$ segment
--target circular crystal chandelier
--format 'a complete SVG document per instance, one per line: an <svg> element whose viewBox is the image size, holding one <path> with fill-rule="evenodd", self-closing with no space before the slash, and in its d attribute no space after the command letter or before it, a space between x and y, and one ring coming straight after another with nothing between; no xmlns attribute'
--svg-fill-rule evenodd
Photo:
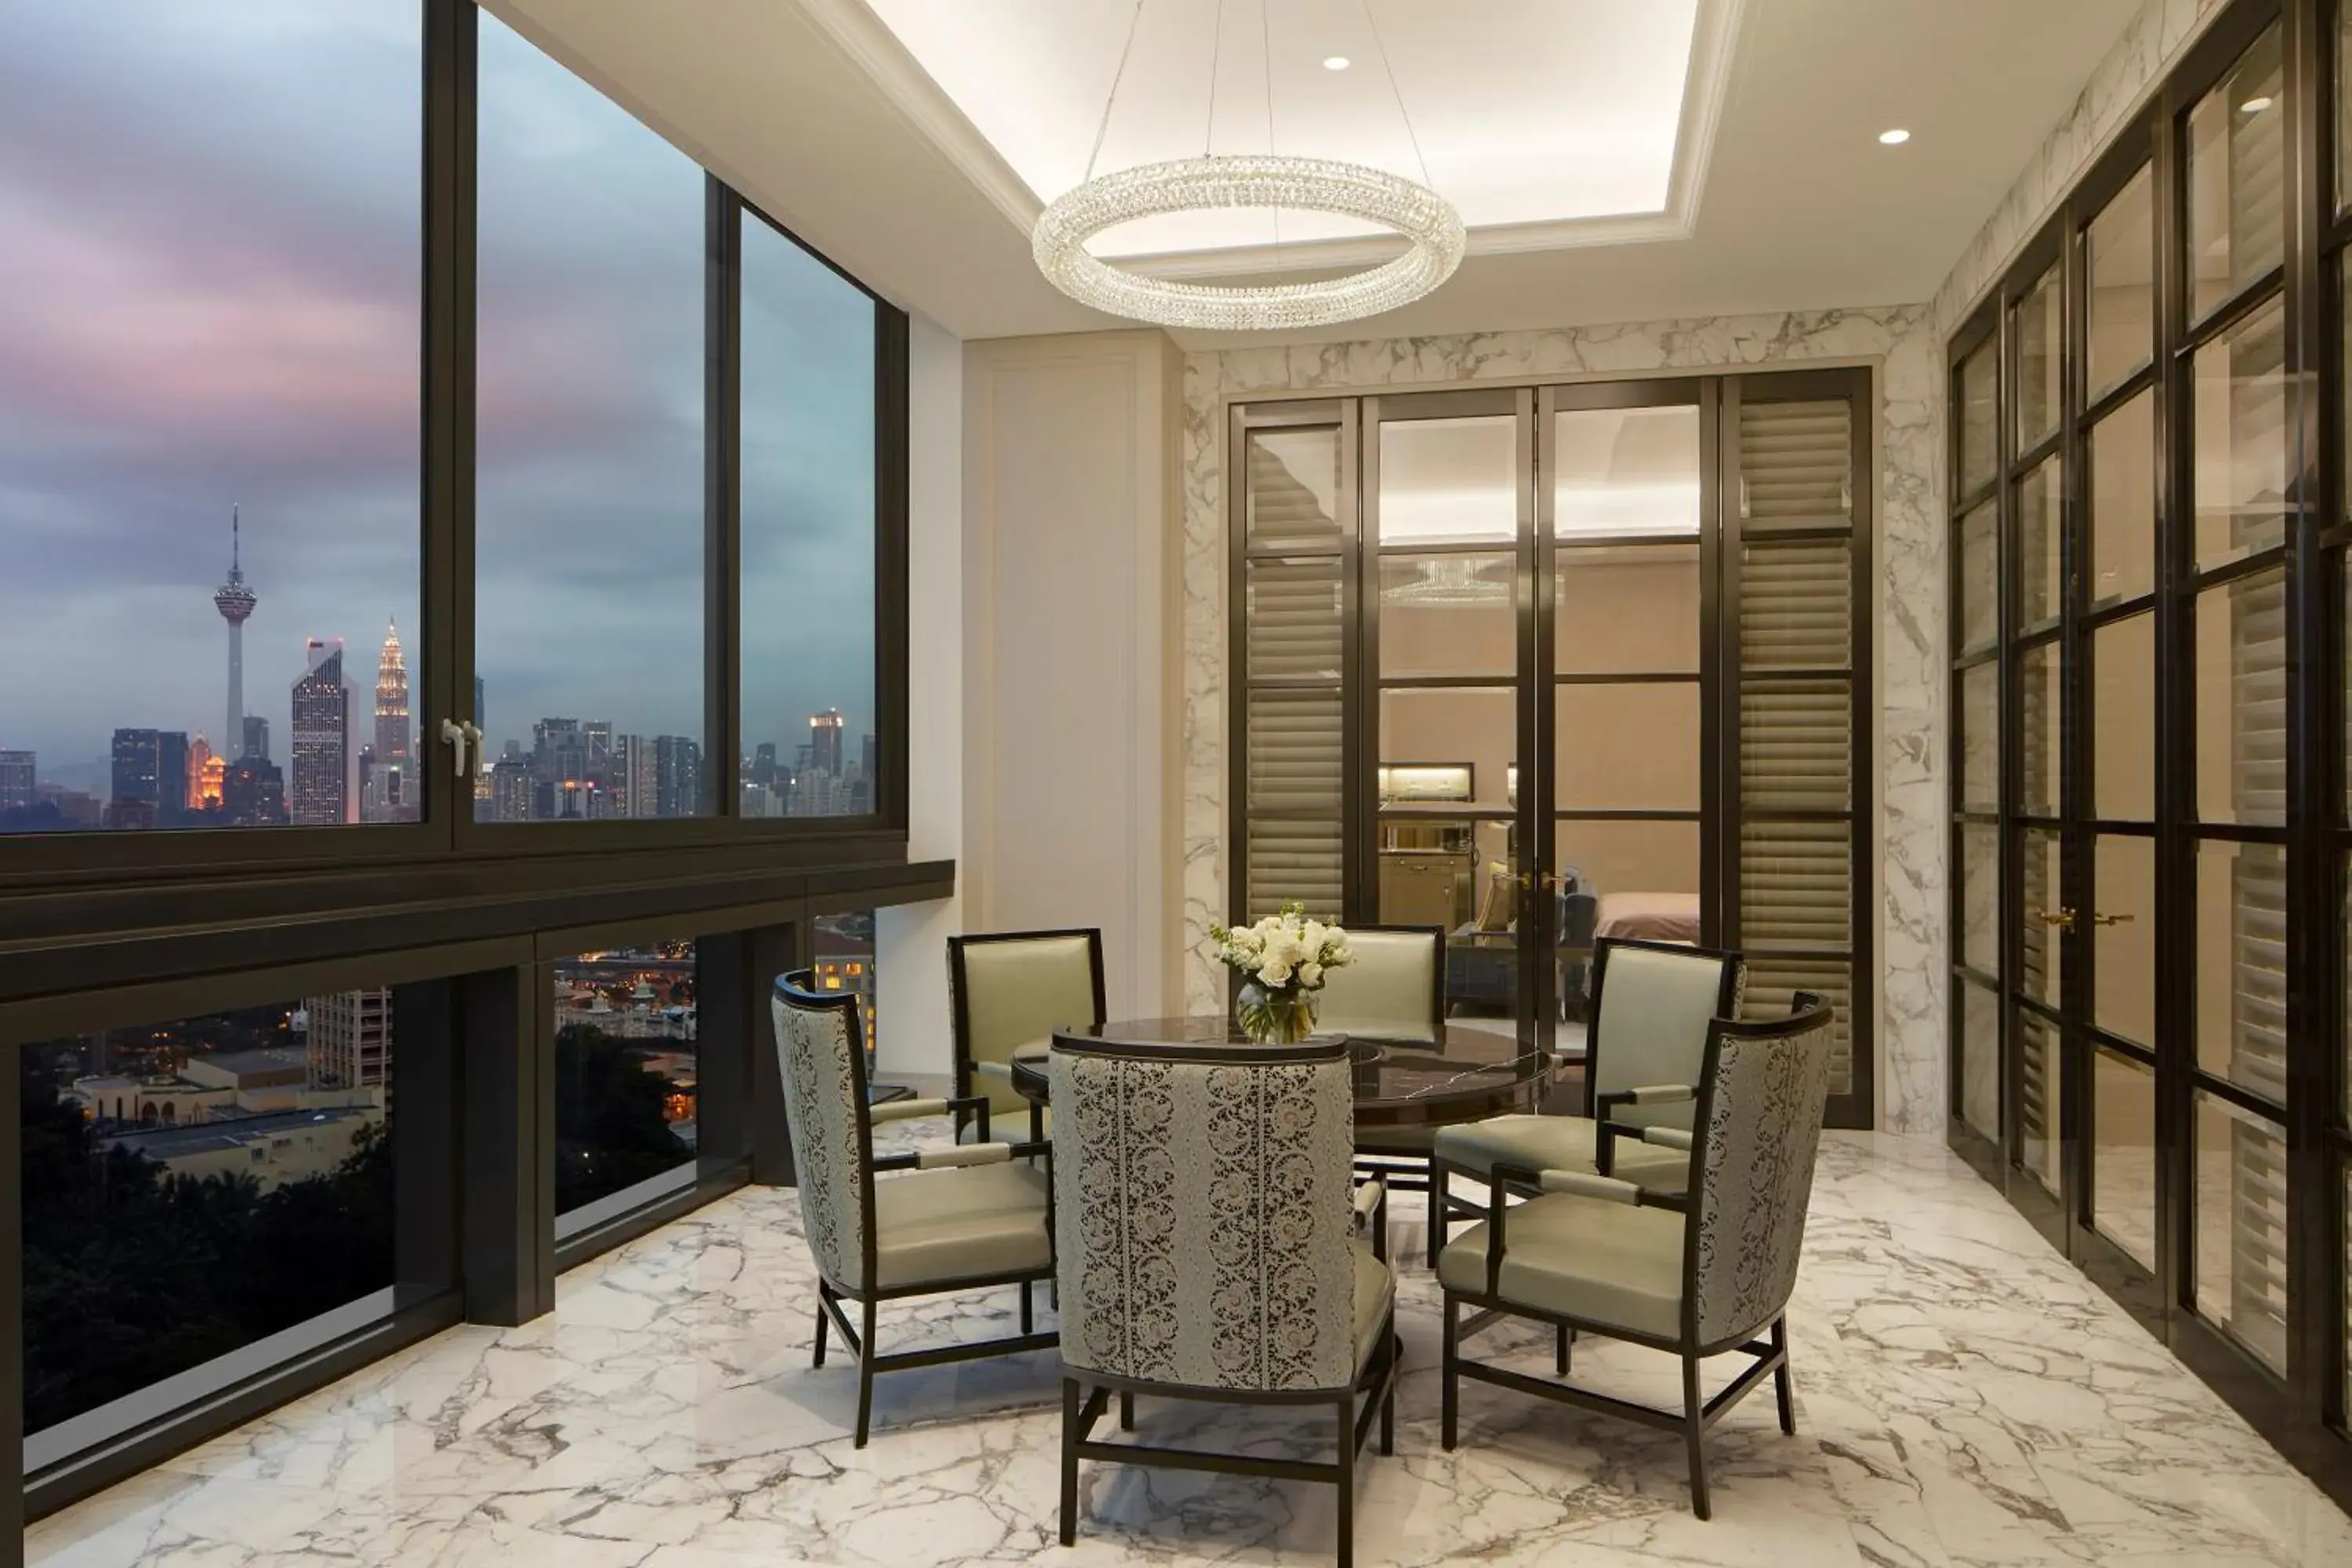
<svg viewBox="0 0 2352 1568"><path fill-rule="evenodd" d="M1454 207L1425 186L1368 166L1323 159L1267 155L1205 156L1138 166L1090 180L1048 205L1033 233L1034 258L1050 281L1079 301L1117 315L1172 327L1227 331L1297 328L1346 321L1390 310L1428 294L1452 276L1465 253L1465 227ZM1328 213L1380 224L1407 239L1405 254L1365 270L1330 279L1288 284L1218 286L1145 276L1115 267L1088 252L1086 241L1110 227L1146 216L1222 208L1284 208Z"/></svg>
<svg viewBox="0 0 2352 1568"><path fill-rule="evenodd" d="M1450 278L1463 258L1466 234L1457 211L1428 186L1425 159L1420 184L1373 167L1335 160L1275 154L1203 155L1136 166L1096 178L1093 173L1132 48L1144 2L1138 0L1084 182L1046 206L1033 232L1033 256L1043 275L1071 298L1109 313L1171 327L1239 331L1303 328L1348 321L1390 310L1425 296ZM1089 252L1087 242L1111 227L1154 216L1236 208L1319 212L1370 222L1404 237L1404 254L1359 272L1304 282L1223 286L1152 277L1116 266ZM1271 50L1268 47L1266 130L1269 149L1273 142ZM1209 119L1214 131L1216 46L1213 44ZM1419 157L1418 142L1399 93L1397 108ZM1363 14L1377 43L1380 34L1367 1ZM1220 0L1217 38L1224 32Z"/></svg>

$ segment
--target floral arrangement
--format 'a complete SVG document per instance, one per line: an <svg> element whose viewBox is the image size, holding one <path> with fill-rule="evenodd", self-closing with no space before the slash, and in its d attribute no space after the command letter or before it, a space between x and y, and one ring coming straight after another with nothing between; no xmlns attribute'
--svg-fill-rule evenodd
<svg viewBox="0 0 2352 1568"><path fill-rule="evenodd" d="M1313 994L1322 988L1330 971L1350 965L1354 960L1346 931L1336 923L1308 918L1302 904L1292 903L1251 926L1236 929L1213 924L1209 930L1218 959L1244 978L1235 1016L1249 1037L1265 1043L1292 1043L1313 1030Z"/></svg>

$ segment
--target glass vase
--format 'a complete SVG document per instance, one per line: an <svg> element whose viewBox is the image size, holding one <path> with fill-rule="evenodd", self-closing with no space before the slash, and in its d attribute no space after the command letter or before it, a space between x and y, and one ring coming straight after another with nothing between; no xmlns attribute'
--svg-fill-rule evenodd
<svg viewBox="0 0 2352 1568"><path fill-rule="evenodd" d="M1296 986L1270 989L1254 979L1244 984L1235 1002L1235 1019L1244 1035L1258 1045L1288 1045L1303 1040L1313 1032L1316 1021L1314 994Z"/></svg>

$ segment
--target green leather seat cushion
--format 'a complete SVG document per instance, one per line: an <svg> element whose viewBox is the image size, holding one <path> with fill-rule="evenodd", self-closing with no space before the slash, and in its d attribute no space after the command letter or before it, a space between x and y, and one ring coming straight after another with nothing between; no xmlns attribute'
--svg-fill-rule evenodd
<svg viewBox="0 0 2352 1568"><path fill-rule="evenodd" d="M1379 1349L1381 1331L1394 1296L1394 1278L1391 1268L1375 1256L1369 1239L1358 1239L1351 1247L1353 1272L1353 1331L1357 1367L1360 1370Z"/></svg>
<svg viewBox="0 0 2352 1568"><path fill-rule="evenodd" d="M1484 1176L1497 1162L1538 1170L1594 1171L1596 1167L1596 1124L1586 1117L1516 1114L1442 1129L1435 1137L1434 1153L1457 1167ZM1688 1187L1689 1155L1685 1152L1647 1144L1633 1137L1615 1138L1611 1174L1655 1191L1682 1194Z"/></svg>
<svg viewBox="0 0 2352 1568"><path fill-rule="evenodd" d="M954 1281L1049 1267L1053 1258L1047 1222L1047 1179L1043 1170L1024 1160L1007 1163L887 1174L875 1178L876 1269L878 1288Z"/></svg>
<svg viewBox="0 0 2352 1568"><path fill-rule="evenodd" d="M1668 1339L1680 1334L1685 1230L1683 1216L1674 1211L1551 1193L1511 1207L1505 1224L1505 1246L1499 1281L1500 1297L1509 1302ZM1486 1289L1488 1225L1482 1221L1446 1244L1440 1257L1439 1276L1445 1289L1483 1295Z"/></svg>

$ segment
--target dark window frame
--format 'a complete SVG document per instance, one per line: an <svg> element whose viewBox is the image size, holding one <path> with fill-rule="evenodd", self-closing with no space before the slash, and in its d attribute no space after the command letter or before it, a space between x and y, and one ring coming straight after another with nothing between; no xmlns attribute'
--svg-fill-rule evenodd
<svg viewBox="0 0 2352 1568"><path fill-rule="evenodd" d="M423 335L419 357L419 609L413 701L425 808L418 823L239 829L67 832L0 836L0 899L70 885L282 870L365 873L441 865L469 857L553 858L714 844L784 849L803 842L882 837L904 850L908 816L908 317L782 224L706 170L706 586L703 750L709 812L697 817L557 824L476 823L469 786L454 787L453 755L437 733L440 720L473 718L474 400L478 10L468 0L417 0L424 16L422 173ZM747 819L740 816L737 649L739 507L740 224L747 213L808 253L872 301L875 336L875 694L879 779L873 811L855 816Z"/></svg>

